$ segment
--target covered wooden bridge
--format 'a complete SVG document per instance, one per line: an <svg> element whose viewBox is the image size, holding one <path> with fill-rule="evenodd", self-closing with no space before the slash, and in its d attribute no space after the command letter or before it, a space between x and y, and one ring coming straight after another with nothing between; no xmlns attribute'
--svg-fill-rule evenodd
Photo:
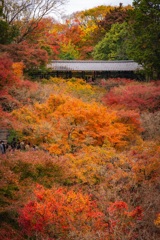
<svg viewBox="0 0 160 240"><path fill-rule="evenodd" d="M101 78L117 77L132 78L136 78L137 76L137 71L138 71L143 68L137 63L131 60L126 60L108 61L86 60L52 60L50 64L48 64L49 73L49 76L67 78L65 79L74 77L86 79L86 80L91 79L93 80Z"/></svg>

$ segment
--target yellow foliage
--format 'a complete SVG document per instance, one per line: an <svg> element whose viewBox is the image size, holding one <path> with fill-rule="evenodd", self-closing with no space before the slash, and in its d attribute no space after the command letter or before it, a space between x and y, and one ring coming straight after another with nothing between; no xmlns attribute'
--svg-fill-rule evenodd
<svg viewBox="0 0 160 240"><path fill-rule="evenodd" d="M95 147L91 146L89 147L85 147L75 156L74 156L70 154L67 155L67 161L71 172L71 176L75 178L75 181L92 184L96 184L100 182L105 179L106 169L106 167L110 161L111 158L116 155L115 150L112 148L108 148Z"/></svg>
<svg viewBox="0 0 160 240"><path fill-rule="evenodd" d="M86 102L87 101L92 101L96 99L100 99L104 93L94 86L92 86L84 81L83 79L79 78L73 78L66 80L59 78L50 78L49 83L53 84L53 90L57 95L57 93L62 95L63 94L75 97L81 99Z"/></svg>
<svg viewBox="0 0 160 240"><path fill-rule="evenodd" d="M65 90L69 93L71 93L75 96L79 98L83 97L83 99L87 99L88 97L90 100L95 93L94 90L91 85L88 84L83 81L82 79L78 79L76 82L70 81L68 81L66 85L67 85L67 89Z"/></svg>
<svg viewBox="0 0 160 240"><path fill-rule="evenodd" d="M125 179L129 177L129 175L128 171L126 171L127 166L125 166L126 164L126 160L123 155L121 156L117 154L114 148L110 147L102 146L104 147L94 146L84 146L80 151L75 154L66 154L63 158L64 161L65 159L65 165L68 170L68 177L72 183L81 183L85 184L92 185L103 183L105 182L105 187L110 186L108 187L113 188L114 185L115 187L115 182L122 181L122 179ZM123 186L123 188L127 188L129 186Z"/></svg>
<svg viewBox="0 0 160 240"><path fill-rule="evenodd" d="M51 82L55 84L59 84L58 85L66 82L64 79L56 77L53 78L52 76L50 79L50 83Z"/></svg>

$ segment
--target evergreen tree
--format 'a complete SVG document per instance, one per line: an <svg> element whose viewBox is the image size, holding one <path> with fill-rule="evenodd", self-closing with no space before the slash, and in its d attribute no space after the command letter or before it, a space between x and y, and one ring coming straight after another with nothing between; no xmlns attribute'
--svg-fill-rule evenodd
<svg viewBox="0 0 160 240"><path fill-rule="evenodd" d="M131 11L130 18L131 27L130 31L131 35L128 47L128 52L129 56L137 62L143 65L145 71L148 77L149 78L153 78L157 79L160 75L160 19L160 4L159 0L134 0L133 3L134 9L135 10Z"/></svg>

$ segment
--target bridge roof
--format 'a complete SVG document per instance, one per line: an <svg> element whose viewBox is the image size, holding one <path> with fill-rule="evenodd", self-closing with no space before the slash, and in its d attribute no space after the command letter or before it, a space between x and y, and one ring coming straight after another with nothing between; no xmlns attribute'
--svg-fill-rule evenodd
<svg viewBox="0 0 160 240"><path fill-rule="evenodd" d="M84 60L52 60L48 67L53 69L55 71L135 71L143 68L142 67L142 66L135 62L131 60L122 60L110 61Z"/></svg>

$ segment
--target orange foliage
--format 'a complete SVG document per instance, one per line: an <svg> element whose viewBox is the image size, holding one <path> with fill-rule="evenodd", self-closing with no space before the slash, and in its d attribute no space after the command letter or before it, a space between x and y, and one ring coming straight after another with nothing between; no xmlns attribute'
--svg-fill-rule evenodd
<svg viewBox="0 0 160 240"><path fill-rule="evenodd" d="M158 213L157 216L156 220L154 222L157 227L160 227L160 213Z"/></svg>
<svg viewBox="0 0 160 240"><path fill-rule="evenodd" d="M12 64L13 71L16 76L20 78L24 77L23 76L23 70L25 66L24 66L23 62L16 62Z"/></svg>
<svg viewBox="0 0 160 240"><path fill-rule="evenodd" d="M69 191L63 188L47 190L39 185L34 192L35 198L25 206L20 212L19 222L22 227L24 232L29 236L38 236L41 238L49 239L47 238L55 239L61 236L61 239L65 240L68 239L72 239L72 232L77 237L88 232L96 234L96 231L105 229L107 226L104 221L104 215L98 208L96 202L92 200L90 196L82 194L81 192L77 193L71 190Z"/></svg>
<svg viewBox="0 0 160 240"><path fill-rule="evenodd" d="M13 211L17 211L21 204L26 202L29 198L30 194L29 194L34 187L36 182L47 187L51 187L54 184L65 182L66 176L64 166L64 162L56 159L52 157L47 153L41 150L33 151L32 147L27 151L21 151L17 150L13 151L9 151L5 154L0 154L0 159L1 163L0 168L0 197L1 201L0 210L0 216L4 212L9 211L11 207Z"/></svg>
<svg viewBox="0 0 160 240"><path fill-rule="evenodd" d="M34 109L24 108L14 111L13 114L17 119L21 126L21 130L26 132L28 136L28 140L33 141L36 143L41 144L53 154L64 154L68 152L76 152L84 146L91 145L95 146L110 145L119 148L127 146L132 140L132 136L136 137L135 132L135 126L131 123L127 124L122 122L121 119L117 115L116 111L107 110L106 107L96 103L85 103L77 99L69 97L52 95L45 104L35 104ZM20 128L20 126L15 126L16 128ZM129 126L133 125L132 128Z"/></svg>
<svg viewBox="0 0 160 240"><path fill-rule="evenodd" d="M107 147L108 148L104 147L95 146L97 147L91 146L87 146L82 149L82 150L75 154L68 154L60 158L64 160L65 161L65 165L68 170L67 172L68 178L70 183L74 183L75 184L80 183L92 186L95 185L105 182L107 186L111 183L111 175L113 175L113 169L116 167L112 165L112 159L117 158L118 154L117 156L115 149ZM117 175L116 168L115 170L115 171Z"/></svg>

